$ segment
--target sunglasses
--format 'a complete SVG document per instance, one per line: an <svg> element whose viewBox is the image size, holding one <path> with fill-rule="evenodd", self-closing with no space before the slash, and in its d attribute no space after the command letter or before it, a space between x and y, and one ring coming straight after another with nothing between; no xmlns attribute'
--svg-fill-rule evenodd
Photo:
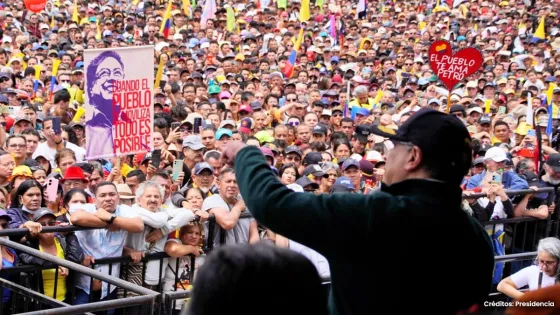
<svg viewBox="0 0 560 315"><path fill-rule="evenodd" d="M7 229L9 227L9 223L7 222L5 223L0 224L0 227L3 229Z"/></svg>
<svg viewBox="0 0 560 315"><path fill-rule="evenodd" d="M288 122L289 125L293 126L297 126L301 123L297 121L293 122Z"/></svg>

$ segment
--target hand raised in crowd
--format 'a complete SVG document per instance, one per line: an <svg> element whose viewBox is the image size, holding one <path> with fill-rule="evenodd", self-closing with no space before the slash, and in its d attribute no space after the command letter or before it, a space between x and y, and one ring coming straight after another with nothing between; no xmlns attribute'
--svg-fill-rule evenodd
<svg viewBox="0 0 560 315"><path fill-rule="evenodd" d="M551 203L553 204L549 205L548 209L550 214L553 214L555 209L555 203Z"/></svg>
<svg viewBox="0 0 560 315"><path fill-rule="evenodd" d="M247 146L245 143L238 141L230 141L223 147L222 158L224 165L228 165L229 167L233 167L235 158L238 152L243 148Z"/></svg>
<svg viewBox="0 0 560 315"><path fill-rule="evenodd" d="M169 162L169 164L173 163L174 159L175 161L175 156L169 151L165 149L162 149L161 152L161 158ZM164 163L160 163L160 169L162 169L166 166L165 165Z"/></svg>
<svg viewBox="0 0 560 315"><path fill-rule="evenodd" d="M171 94L172 90L172 88L170 84L166 84L164 87L164 90L165 94Z"/></svg>
<svg viewBox="0 0 560 315"><path fill-rule="evenodd" d="M154 176L157 170L154 165L150 162L146 170L146 174L148 179L149 179Z"/></svg>
<svg viewBox="0 0 560 315"><path fill-rule="evenodd" d="M185 174L184 172L180 172L178 177L177 178L174 182L172 186L172 189L179 190L181 188L184 178Z"/></svg>
<svg viewBox="0 0 560 315"><path fill-rule="evenodd" d="M180 130L180 126L170 131L169 134L166 139L166 142L170 144L173 143L175 143L182 138L182 136Z"/></svg>

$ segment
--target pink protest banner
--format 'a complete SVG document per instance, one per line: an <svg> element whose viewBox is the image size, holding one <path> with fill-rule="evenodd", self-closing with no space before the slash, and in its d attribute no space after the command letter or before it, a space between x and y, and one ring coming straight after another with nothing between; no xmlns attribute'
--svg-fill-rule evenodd
<svg viewBox="0 0 560 315"><path fill-rule="evenodd" d="M152 131L153 121L153 107L154 63L152 46L145 47L137 47L85 50L84 57L86 72L86 89L87 101L85 106L86 112L86 159L92 159L104 158L153 151Z"/></svg>

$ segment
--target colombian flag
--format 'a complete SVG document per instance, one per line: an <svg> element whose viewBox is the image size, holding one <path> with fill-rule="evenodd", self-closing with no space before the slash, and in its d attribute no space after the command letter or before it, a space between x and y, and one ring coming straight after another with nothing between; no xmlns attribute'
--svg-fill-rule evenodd
<svg viewBox="0 0 560 315"><path fill-rule="evenodd" d="M533 35L532 42L535 43L539 42L540 40L544 40L546 39L545 30L545 16L543 16L538 26Z"/></svg>
<svg viewBox="0 0 560 315"><path fill-rule="evenodd" d="M303 38L303 28L300 28L300 32L288 60L283 70L284 76L285 74L286 78L290 78L293 74L293 69L296 63L297 55L301 43Z"/></svg>
<svg viewBox="0 0 560 315"><path fill-rule="evenodd" d="M169 1L168 6L166 10L164 18L161 26L160 31L166 39L168 38L171 26L171 15L172 1Z"/></svg>

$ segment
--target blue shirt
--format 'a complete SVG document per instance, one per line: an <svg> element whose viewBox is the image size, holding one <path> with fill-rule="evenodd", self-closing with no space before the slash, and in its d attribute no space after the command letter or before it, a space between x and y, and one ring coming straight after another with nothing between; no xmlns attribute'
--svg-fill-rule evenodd
<svg viewBox="0 0 560 315"><path fill-rule="evenodd" d="M84 253L97 259L122 256L124 246L127 238L128 232L124 230L120 230L112 232L104 228L90 230L76 231L75 234ZM98 208L93 204L75 204L70 206L69 211L71 214L79 210L82 210L92 214L96 212ZM138 216L131 207L123 205L118 205L115 214L120 217L130 218ZM89 294L90 292L90 277L79 273L76 283L76 286ZM96 265L95 269L105 274L109 274L109 265ZM112 271L111 275L118 278L120 269L120 264L112 264ZM104 282L102 288L102 292L101 299L106 296L111 292L107 292L108 284ZM117 288L112 284L111 291Z"/></svg>

